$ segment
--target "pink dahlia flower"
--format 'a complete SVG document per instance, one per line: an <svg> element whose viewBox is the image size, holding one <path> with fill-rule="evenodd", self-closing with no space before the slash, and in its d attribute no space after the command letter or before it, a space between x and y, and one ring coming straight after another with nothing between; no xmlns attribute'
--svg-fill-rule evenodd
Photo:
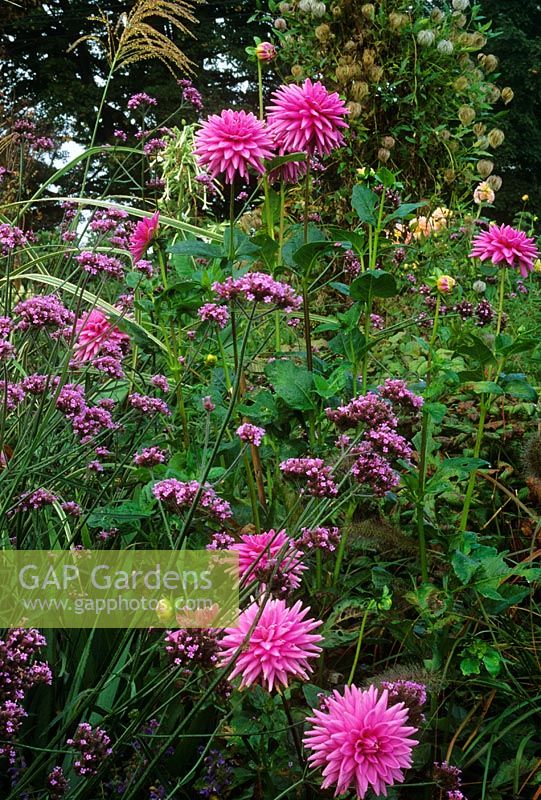
<svg viewBox="0 0 541 800"><path fill-rule="evenodd" d="M201 167L206 167L212 178L224 172L226 182L232 184L237 176L247 179L249 165L260 175L264 172L262 161L273 156L271 138L264 125L254 114L241 111L223 110L220 115L210 115L195 136L196 144L194 152Z"/></svg>
<svg viewBox="0 0 541 800"><path fill-rule="evenodd" d="M156 211L151 217L141 219L136 225L130 239L129 249L134 261L137 262L142 259L151 243L156 236L159 224L159 211Z"/></svg>
<svg viewBox="0 0 541 800"><path fill-rule="evenodd" d="M287 152L304 151L311 155L317 153L321 155L328 154L343 143L342 129L348 127L344 117L350 112L336 92L331 93L318 81L312 83L309 78L300 86L294 84L280 87L272 96L273 103L268 108L268 125L269 131Z"/></svg>
<svg viewBox="0 0 541 800"><path fill-rule="evenodd" d="M240 542L232 545L230 549L239 552L239 569L241 577L264 580L266 582L271 579L273 572L281 579L285 589L295 589L299 587L301 575L307 568L302 562L303 555L295 546L294 542L283 530L276 532L272 530L258 534L242 534Z"/></svg>
<svg viewBox="0 0 541 800"><path fill-rule="evenodd" d="M98 356L104 349L107 353L111 350L125 352L129 344L129 338L127 334L121 332L118 328L113 326L106 316L97 308L81 316L77 321L75 327L75 335L74 356L77 361L89 361Z"/></svg>
<svg viewBox="0 0 541 800"><path fill-rule="evenodd" d="M336 785L335 797L355 787L358 798L364 798L370 786L376 796L387 796L387 787L404 781L403 770L412 766L411 751L418 742L410 737L417 729L407 724L408 710L403 703L389 705L387 689L380 692L373 686L364 691L354 686L347 686L342 696L336 689L331 697L326 698L326 707L324 711L314 710L314 716L308 719L312 726L305 734L304 745L311 753L308 759L310 766L324 766L322 789Z"/></svg>
<svg viewBox="0 0 541 800"><path fill-rule="evenodd" d="M288 685L289 676L308 680L308 673L313 670L308 661L319 656L321 649L317 644L324 637L311 632L322 624L321 620L305 619L310 607L303 608L299 600L292 608L287 607L284 600L267 600L262 611L256 601L240 614L238 627L226 629L220 643L220 667L227 667L234 661L234 667L229 677L230 681L240 674L242 678L240 689L259 682L270 691L275 687Z"/></svg>
<svg viewBox="0 0 541 800"><path fill-rule="evenodd" d="M539 255L538 251L533 239L529 237L523 232L506 225L491 225L488 230L476 236L472 241L472 250L469 257L477 257L482 261L490 258L493 264L499 264L503 262L509 266L518 268L522 277L527 277L528 273L534 271L534 261Z"/></svg>

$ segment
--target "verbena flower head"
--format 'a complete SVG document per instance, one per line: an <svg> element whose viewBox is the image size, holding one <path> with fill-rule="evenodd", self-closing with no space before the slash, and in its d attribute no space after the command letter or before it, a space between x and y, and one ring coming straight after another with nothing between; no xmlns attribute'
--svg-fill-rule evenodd
<svg viewBox="0 0 541 800"><path fill-rule="evenodd" d="M307 568L302 562L303 554L296 549L294 541L282 530L277 532L273 529L259 534L242 534L240 542L232 545L230 549L239 552L239 569L241 577L251 580L257 579L265 583L272 583L284 592L299 588L302 574Z"/></svg>
<svg viewBox="0 0 541 800"><path fill-rule="evenodd" d="M178 513L191 506L199 491L200 485L196 480L182 482L174 478L169 478L156 483L152 488L153 495L171 510ZM223 522L232 516L231 508L228 502L219 497L211 486L205 486L199 496L198 505L220 521Z"/></svg>
<svg viewBox="0 0 541 800"><path fill-rule="evenodd" d="M309 661L319 656L321 649L317 643L322 640L322 636L311 632L322 624L320 620L306 619L310 607L303 607L299 601L290 609L283 600L266 600L262 612L256 601L240 614L238 627L226 629L219 643L221 654L220 667L226 667L234 660L234 667L228 678L232 680L238 675L242 675L241 688L257 683L267 686L268 690L288 685L289 677L296 677L307 680L312 668ZM242 652L236 655L240 647Z"/></svg>
<svg viewBox="0 0 541 800"><path fill-rule="evenodd" d="M151 217L140 219L136 225L130 240L129 249L134 261L138 262L145 254L153 239L156 237L159 225L159 211L156 211Z"/></svg>
<svg viewBox="0 0 541 800"><path fill-rule="evenodd" d="M259 447L264 437L266 432L264 428L256 426L250 423L243 423L237 430L236 432L242 442L251 444L257 447Z"/></svg>
<svg viewBox="0 0 541 800"><path fill-rule="evenodd" d="M52 294L50 295L37 295L21 302L16 305L13 310L13 314L21 319L16 326L17 330L39 329L52 328L63 328L72 322L74 317L73 313L67 309L56 295Z"/></svg>
<svg viewBox="0 0 541 800"><path fill-rule="evenodd" d="M75 327L75 334L74 355L77 360L88 361L93 359L103 352L110 354L113 350L117 356L125 353L129 345L129 336L113 326L104 313L97 309L93 310L81 316L77 321Z"/></svg>
<svg viewBox="0 0 541 800"><path fill-rule="evenodd" d="M104 253L94 253L90 251L84 251L74 258L86 272L93 276L102 275L108 275L121 281L124 276L124 267L120 260L112 256L109 256Z"/></svg>
<svg viewBox="0 0 541 800"><path fill-rule="evenodd" d="M472 241L472 250L469 257L476 257L483 261L490 259L493 264L518 268L522 277L525 277L534 270L534 261L538 258L539 253L533 239L522 232L507 225L491 225L489 229L476 236Z"/></svg>
<svg viewBox="0 0 541 800"><path fill-rule="evenodd" d="M143 92L141 93L136 93L130 97L127 103L127 108L133 110L137 109L141 106L157 106L157 100L154 98Z"/></svg>
<svg viewBox="0 0 541 800"><path fill-rule="evenodd" d="M214 283L211 288L221 299L229 301L239 298L252 302L259 302L269 305L274 305L288 312L299 308L302 304L302 299L288 284L274 280L269 274L258 272L250 272L239 278L228 278L222 283Z"/></svg>
<svg viewBox="0 0 541 800"><path fill-rule="evenodd" d="M272 94L272 103L268 108L268 127L270 132L287 152L303 151L311 155L315 153L325 155L343 144L342 129L349 127L344 119L349 112L345 104L336 92L329 92L319 81L313 82L307 78L301 86L293 84L281 87Z"/></svg>
<svg viewBox="0 0 541 800"><path fill-rule="evenodd" d="M342 696L337 690L326 699L326 710L314 710L314 716L306 720L313 725L307 732L303 741L305 748L311 752L308 758L309 765L313 767L323 767L323 788L336 787L335 796L344 793L352 788L356 790L358 798L364 798L370 786L376 796L387 795L387 787L404 781L403 770L412 766L411 751L418 742L410 737L417 729L407 724L408 712L403 703L389 704L388 693L385 689L381 693L373 686L364 691L354 686L347 686Z"/></svg>
<svg viewBox="0 0 541 800"><path fill-rule="evenodd" d="M220 115L210 115L195 136L195 154L201 167L206 167L212 178L224 173L226 183L233 183L236 177L249 179L248 166L260 174L264 173L263 160L272 157L272 140L263 123L251 112L223 110Z"/></svg>

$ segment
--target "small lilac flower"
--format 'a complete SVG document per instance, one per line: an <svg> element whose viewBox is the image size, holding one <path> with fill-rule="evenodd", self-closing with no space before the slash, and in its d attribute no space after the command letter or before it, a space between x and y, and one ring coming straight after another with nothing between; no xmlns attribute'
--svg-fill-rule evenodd
<svg viewBox="0 0 541 800"><path fill-rule="evenodd" d="M170 387L167 379L165 375L157 374L151 377L151 385L157 388L166 393L170 392Z"/></svg>
<svg viewBox="0 0 541 800"><path fill-rule="evenodd" d="M156 465L165 463L168 454L162 449L155 446L152 446L148 448L144 448L134 456L134 462L137 466L144 467L151 467Z"/></svg>
<svg viewBox="0 0 541 800"><path fill-rule="evenodd" d="M148 107L151 106L157 106L157 100L154 98L143 92L134 94L130 97L127 103L127 108L133 110L137 109L142 106Z"/></svg>
<svg viewBox="0 0 541 800"><path fill-rule="evenodd" d="M198 309L198 316L203 321L212 321L216 323L220 329L224 329L229 321L229 313L227 307L212 303L206 303Z"/></svg>
<svg viewBox="0 0 541 800"><path fill-rule="evenodd" d="M243 442L251 444L259 448L265 434L265 429L248 423L244 423L237 429L236 433Z"/></svg>

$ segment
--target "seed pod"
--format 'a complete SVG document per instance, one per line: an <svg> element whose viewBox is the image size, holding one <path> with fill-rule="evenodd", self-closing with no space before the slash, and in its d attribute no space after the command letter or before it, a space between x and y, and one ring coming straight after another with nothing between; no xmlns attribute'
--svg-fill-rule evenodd
<svg viewBox="0 0 541 800"><path fill-rule="evenodd" d="M375 6L370 3L366 3L361 6L361 12L364 17L369 20L373 20L375 16Z"/></svg>
<svg viewBox="0 0 541 800"><path fill-rule="evenodd" d="M501 95L502 99L506 105L512 101L514 96L514 92L511 87L505 86L501 91Z"/></svg>
<svg viewBox="0 0 541 800"><path fill-rule="evenodd" d="M354 40L349 40L345 43L344 48L344 52L349 53L350 53L354 52L357 48L357 44Z"/></svg>
<svg viewBox="0 0 541 800"><path fill-rule="evenodd" d="M353 101L347 102L347 107L349 110L349 118L350 120L359 118L363 112L363 108L361 104Z"/></svg>
<svg viewBox="0 0 541 800"><path fill-rule="evenodd" d="M409 20L408 16L405 14L395 12L389 13L389 25L392 31L399 31L403 29L407 24Z"/></svg>
<svg viewBox="0 0 541 800"><path fill-rule="evenodd" d="M287 24L285 19L281 18L277 18L274 22L274 27L276 30L283 31L287 30Z"/></svg>
<svg viewBox="0 0 541 800"><path fill-rule="evenodd" d="M469 82L466 76L462 75L457 77L453 83L453 87L456 92L462 92L466 90L469 86Z"/></svg>
<svg viewBox="0 0 541 800"><path fill-rule="evenodd" d="M316 27L314 32L315 36L318 40L323 43L329 41L331 34L331 30L329 25L324 23Z"/></svg>
<svg viewBox="0 0 541 800"><path fill-rule="evenodd" d="M497 175L490 175L487 180L487 184L496 192L501 188L502 184L502 178Z"/></svg>
<svg viewBox="0 0 541 800"><path fill-rule="evenodd" d="M370 67L375 61L375 51L368 48L363 51L362 60L364 67Z"/></svg>
<svg viewBox="0 0 541 800"><path fill-rule="evenodd" d="M487 101L492 104L496 103L499 99L501 95L500 89L496 85L488 83L485 88Z"/></svg>
<svg viewBox="0 0 541 800"><path fill-rule="evenodd" d="M452 16L453 20L456 25L461 28L465 26L467 22L467 18L462 12L458 11L453 11Z"/></svg>
<svg viewBox="0 0 541 800"><path fill-rule="evenodd" d="M391 155L390 151L386 148L382 147L378 149L378 160L384 163L386 163L389 159Z"/></svg>
<svg viewBox="0 0 541 800"><path fill-rule="evenodd" d="M498 61L497 57L492 54L484 55L479 58L479 62L484 71L488 74L496 70L498 65Z"/></svg>
<svg viewBox="0 0 541 800"><path fill-rule="evenodd" d="M437 50L441 53L445 55L449 55L453 52L454 48L453 43L449 40L444 39L439 42L437 46Z"/></svg>
<svg viewBox="0 0 541 800"><path fill-rule="evenodd" d="M480 123L476 123L473 127L473 131L475 135L479 137L483 135L486 131L486 125L482 123L478 122Z"/></svg>
<svg viewBox="0 0 541 800"><path fill-rule="evenodd" d="M303 75L303 67L300 65L293 65L291 69L291 73L294 78L297 79L301 78Z"/></svg>
<svg viewBox="0 0 541 800"><path fill-rule="evenodd" d="M386 148L390 150L394 147L396 142L395 141L394 137L390 136L391 135L387 135L382 138L381 143L382 147Z"/></svg>
<svg viewBox="0 0 541 800"><path fill-rule="evenodd" d="M375 83L378 83L381 79L383 75L383 68L377 65L372 65L368 71L368 75L370 80Z"/></svg>
<svg viewBox="0 0 541 800"><path fill-rule="evenodd" d="M487 178L492 172L494 168L494 163L487 159L482 159L478 161L476 166L477 172L482 178Z"/></svg>
<svg viewBox="0 0 541 800"><path fill-rule="evenodd" d="M351 95L354 100L358 102L362 101L369 93L369 87L367 83L363 81L353 81L351 88Z"/></svg>
<svg viewBox="0 0 541 800"><path fill-rule="evenodd" d="M487 134L488 141L491 147L495 148L499 147L503 143L505 138L505 134L500 129L494 128Z"/></svg>
<svg viewBox="0 0 541 800"><path fill-rule="evenodd" d="M417 35L417 41L419 45L424 46L430 46L434 43L435 39L435 35L433 31L429 29L425 30L421 30Z"/></svg>
<svg viewBox="0 0 541 800"><path fill-rule="evenodd" d="M341 85L345 85L349 79L349 66L346 65L342 66L337 66L335 73L337 83Z"/></svg>
<svg viewBox="0 0 541 800"><path fill-rule="evenodd" d="M431 20L436 24L438 24L442 22L445 16L442 10L438 8L433 8L430 14L430 16Z"/></svg>
<svg viewBox="0 0 541 800"><path fill-rule="evenodd" d="M461 105L458 111L458 117L461 123L466 126L472 123L476 116L475 111L472 107L465 105Z"/></svg>
<svg viewBox="0 0 541 800"><path fill-rule="evenodd" d="M312 6L312 15L316 18L320 18L324 16L326 12L326 6L324 2L315 2Z"/></svg>

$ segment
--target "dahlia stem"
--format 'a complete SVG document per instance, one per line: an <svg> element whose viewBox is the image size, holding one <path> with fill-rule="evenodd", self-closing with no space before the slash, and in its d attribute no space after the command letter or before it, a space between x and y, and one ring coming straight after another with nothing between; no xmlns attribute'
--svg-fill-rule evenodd
<svg viewBox="0 0 541 800"><path fill-rule="evenodd" d="M300 767L304 770L305 766L305 762L302 753L301 744L297 728L292 716L289 702L283 693L280 694L284 709L289 725L294 743L295 748Z"/></svg>
<svg viewBox="0 0 541 800"><path fill-rule="evenodd" d="M231 263L231 274L233 274L233 266L235 255L234 233L235 223L235 212L234 208L235 196L234 181L232 181L230 185L230 204L229 213L230 231L229 254L229 259Z"/></svg>
<svg viewBox="0 0 541 800"><path fill-rule="evenodd" d="M364 634L368 616L374 605L374 601L371 599L364 613L358 637L354 659L348 680L347 685L351 686L354 678L361 652Z"/></svg>
<svg viewBox="0 0 541 800"><path fill-rule="evenodd" d="M427 463L427 451L430 427L430 418L427 412L423 410L421 433L420 454L418 474L418 482L416 504L416 514L420 565L422 582L427 583L429 579L424 516L424 503L426 483ZM438 292L436 304L434 320L430 342L427 362L426 385L430 385L433 349L436 341L441 301L441 297Z"/></svg>
<svg viewBox="0 0 541 800"><path fill-rule="evenodd" d="M311 373L313 370L313 360L311 338L308 289L309 281L309 275L305 275L303 279L302 289L303 299L304 333L305 339L307 368ZM309 216L308 212L309 204L310 176L310 165L307 160L307 167L305 179L304 212L304 231L303 240L305 245L308 241L308 226Z"/></svg>
<svg viewBox="0 0 541 800"><path fill-rule="evenodd" d="M488 394L481 394L480 405L480 413L473 454L473 458L479 458L483 440L486 417L490 407L492 395ZM469 510L471 505L476 479L476 471L473 470L468 480L459 529L461 533L467 529ZM496 336L500 334L501 330L507 273L505 269L501 268L499 276L499 295L497 319ZM494 381L497 382L503 366L503 359L501 359L497 366ZM487 377L488 382L492 380L492 365L490 365L488 370Z"/></svg>

